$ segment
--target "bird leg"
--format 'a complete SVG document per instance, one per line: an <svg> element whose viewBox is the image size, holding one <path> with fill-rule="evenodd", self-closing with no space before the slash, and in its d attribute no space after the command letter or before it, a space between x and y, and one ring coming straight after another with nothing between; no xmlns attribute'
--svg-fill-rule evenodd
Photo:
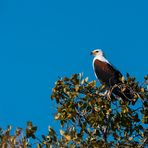
<svg viewBox="0 0 148 148"><path fill-rule="evenodd" d="M107 96L108 96L109 91L107 89L104 93L100 93L100 96L104 96L102 97Z"/></svg>

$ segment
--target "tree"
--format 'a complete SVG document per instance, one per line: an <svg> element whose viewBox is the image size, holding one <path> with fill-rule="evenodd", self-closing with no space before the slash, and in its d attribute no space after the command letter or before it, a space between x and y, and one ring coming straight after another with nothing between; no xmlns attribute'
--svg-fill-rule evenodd
<svg viewBox="0 0 148 148"><path fill-rule="evenodd" d="M127 79L122 78L123 83L118 86L124 91L127 87L133 94L133 99L125 101L112 94L112 88L105 93L106 89L104 85L96 87L96 82L94 81L89 82L87 77L83 79L82 74L75 74L70 78L62 78L57 81L53 89L51 97L52 100L56 100L57 106L57 112L54 119L60 121L61 126L60 135L58 130L55 130L50 127L48 129L48 134L44 135L40 138L36 137L35 134L37 127L32 124L32 122L28 122L25 134L22 137L22 128L17 129L13 135L10 134L10 125L6 131L1 129L0 136L0 146L6 147L10 146L17 147L18 145L21 147L32 147L34 142L38 147L42 147L46 146L47 148L51 146L56 147L99 147L103 148L118 147L145 147L148 142L147 135L148 137L148 131L146 126L148 122L148 104L147 100L148 96L148 76L145 76L145 80L143 84L138 83L135 78L131 77L127 73ZM33 139L29 141L28 139Z"/></svg>

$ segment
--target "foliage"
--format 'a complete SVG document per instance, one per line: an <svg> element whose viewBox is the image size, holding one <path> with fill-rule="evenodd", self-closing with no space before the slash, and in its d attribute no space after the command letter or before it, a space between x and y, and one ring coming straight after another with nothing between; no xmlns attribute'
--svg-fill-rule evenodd
<svg viewBox="0 0 148 148"><path fill-rule="evenodd" d="M113 94L112 93L112 88L106 91L106 87L102 84L100 87L96 87L96 82L94 81L89 82L87 76L84 80L81 74L76 74L69 78L66 77L57 81L53 89L51 99L56 100L57 106L57 112L54 118L60 121L61 127L60 134L56 134L60 131L55 130L48 126L48 135L42 135L41 138L36 137L35 134L37 127L32 124L32 122L27 122L27 127L25 132L20 128L16 129L15 133L11 135L11 125L6 130L0 129L0 147L10 147L14 148L19 146L23 148L28 147L32 147L36 144L38 148L46 146L47 148L51 146L58 147L100 147L104 148L111 147L145 147L148 142L147 137L148 133L147 129L148 117L148 104L147 100L148 96L148 76L145 77L145 81L142 85L135 81L137 79L130 77L128 73L126 79L122 78L122 84L119 86L124 93L125 88L128 88L133 95L133 99L131 100L124 101Z"/></svg>

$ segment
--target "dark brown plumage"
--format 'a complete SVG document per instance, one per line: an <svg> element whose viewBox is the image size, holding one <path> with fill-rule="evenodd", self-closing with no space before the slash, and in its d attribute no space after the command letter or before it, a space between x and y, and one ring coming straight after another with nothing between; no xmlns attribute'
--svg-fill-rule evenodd
<svg viewBox="0 0 148 148"><path fill-rule="evenodd" d="M101 60L96 59L94 62L94 67L95 73L97 77L100 81L102 83L107 85L108 86L114 86L116 84L121 82L120 79L122 76L122 74L108 63L100 61Z"/></svg>
<svg viewBox="0 0 148 148"><path fill-rule="evenodd" d="M120 97L124 100L132 99L133 95L131 95L130 90L126 88L123 93L121 89L119 86L121 83L122 85L121 77L122 79L122 74L109 63L107 59L103 56L103 52L100 50L94 50L92 53L95 57L93 61L93 66L95 74L98 79L101 83L106 85L109 89L112 89L112 92L116 95Z"/></svg>

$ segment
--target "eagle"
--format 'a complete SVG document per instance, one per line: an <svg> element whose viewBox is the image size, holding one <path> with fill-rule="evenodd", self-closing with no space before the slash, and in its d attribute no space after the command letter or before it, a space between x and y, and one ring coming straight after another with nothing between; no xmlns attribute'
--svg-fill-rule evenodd
<svg viewBox="0 0 148 148"><path fill-rule="evenodd" d="M112 89L112 93L123 99L125 102L125 100L129 100L132 99L132 96L129 89L126 88L124 92L122 92L121 88L118 86L123 83L121 78L123 77L123 76L120 71L115 68L105 57L103 51L100 49L96 49L91 52L91 53L94 57L93 62L93 66L94 72L97 78L100 82L100 83L106 85L108 89Z"/></svg>

